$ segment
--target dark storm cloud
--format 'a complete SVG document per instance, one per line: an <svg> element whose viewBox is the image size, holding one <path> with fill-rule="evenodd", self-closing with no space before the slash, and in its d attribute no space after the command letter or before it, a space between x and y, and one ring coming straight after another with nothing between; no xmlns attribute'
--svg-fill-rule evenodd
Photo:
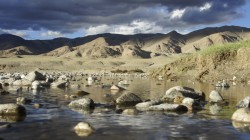
<svg viewBox="0 0 250 140"><path fill-rule="evenodd" d="M66 32L72 32L80 28L87 28L90 26L97 26L102 24L113 25L117 25L128 24L137 19L153 22L160 26L179 27L177 26L204 24L217 23L230 20L241 14L237 12L237 9L245 4L245 0L0 0L0 28L5 29L15 29L20 30L31 29L36 30L45 29ZM176 9L186 9L186 10L182 17L174 21L169 19L168 15ZM211 9L201 12L198 9L206 3L213 3ZM165 14L160 12L159 8L165 10Z"/></svg>
<svg viewBox="0 0 250 140"><path fill-rule="evenodd" d="M229 0L219 0L215 1L211 1L212 6L209 10L201 12L197 11L197 9L195 9L195 10L191 8L187 9L187 11L183 16L182 21L191 24L210 24L228 21L231 19L239 18L239 17L243 16L242 13L237 12L237 8L238 8L245 4L245 1L243 0L239 1Z"/></svg>

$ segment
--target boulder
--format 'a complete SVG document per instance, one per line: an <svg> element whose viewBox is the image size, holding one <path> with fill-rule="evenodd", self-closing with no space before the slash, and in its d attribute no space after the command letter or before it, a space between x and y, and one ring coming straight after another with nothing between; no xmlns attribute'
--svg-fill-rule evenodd
<svg viewBox="0 0 250 140"><path fill-rule="evenodd" d="M59 88L64 88L68 86L70 84L66 81L57 81L59 82L55 82L51 83L51 87L53 87L56 88L54 87Z"/></svg>
<svg viewBox="0 0 250 140"><path fill-rule="evenodd" d="M23 106L15 104L0 104L0 115L11 115L22 116L26 115L26 110Z"/></svg>
<svg viewBox="0 0 250 140"><path fill-rule="evenodd" d="M233 113L232 118L232 120L240 122L250 123L250 109L248 108L241 108L237 110Z"/></svg>
<svg viewBox="0 0 250 140"><path fill-rule="evenodd" d="M188 108L186 106L177 104L171 104L165 103L163 104L150 106L148 109L148 110L153 111L177 111L184 112L188 111Z"/></svg>
<svg viewBox="0 0 250 140"><path fill-rule="evenodd" d="M250 108L250 96L248 96L246 97L240 101L238 102L237 107L240 108Z"/></svg>
<svg viewBox="0 0 250 140"><path fill-rule="evenodd" d="M121 113L124 115L137 115L138 113L139 112L135 109L126 109Z"/></svg>
<svg viewBox="0 0 250 140"><path fill-rule="evenodd" d="M29 73L25 76L24 80L25 79L26 79L31 82L35 81L36 80L46 80L46 76L45 76L39 72L37 71L33 71Z"/></svg>
<svg viewBox="0 0 250 140"><path fill-rule="evenodd" d="M210 102L218 103L219 102L223 102L223 99L219 92L215 90L214 90L210 92L209 97Z"/></svg>
<svg viewBox="0 0 250 140"><path fill-rule="evenodd" d="M20 80L15 80L12 84L12 85L17 86L29 86L33 83L32 82L26 79L22 79Z"/></svg>
<svg viewBox="0 0 250 140"><path fill-rule="evenodd" d="M118 104L125 105L134 105L138 103L142 102L141 98L136 95L133 93L125 93L121 95L121 96L116 99L116 103Z"/></svg>
<svg viewBox="0 0 250 140"><path fill-rule="evenodd" d="M94 130L92 126L88 123L85 122L81 122L77 124L74 128L75 132L78 136L85 137L90 135Z"/></svg>
<svg viewBox="0 0 250 140"><path fill-rule="evenodd" d="M167 90L165 94L162 98L164 100L168 101L173 102L173 100L177 97L187 97L195 99L200 99L204 100L205 95L203 94L205 93L196 92L194 89L186 87L178 86L174 86L176 87L173 87Z"/></svg>
<svg viewBox="0 0 250 140"><path fill-rule="evenodd" d="M89 95L89 93L81 90L79 92L78 90L76 94L78 95L76 96L84 96Z"/></svg>
<svg viewBox="0 0 250 140"><path fill-rule="evenodd" d="M141 110L141 111L146 110L151 106L156 105L160 105L158 104L164 103L160 100L152 100L154 101L149 101L136 104L135 108L136 106L136 109Z"/></svg>
<svg viewBox="0 0 250 140"><path fill-rule="evenodd" d="M93 100L89 98L80 98L82 99L78 99L70 102L69 106L70 108L85 109L93 109L95 105Z"/></svg>

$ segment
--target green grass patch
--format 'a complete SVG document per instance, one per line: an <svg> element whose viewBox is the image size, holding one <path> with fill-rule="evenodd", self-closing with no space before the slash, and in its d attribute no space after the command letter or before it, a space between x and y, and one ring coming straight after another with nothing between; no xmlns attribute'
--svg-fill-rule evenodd
<svg viewBox="0 0 250 140"><path fill-rule="evenodd" d="M241 41L232 43L228 43L219 45L214 45L209 47L209 48L202 50L199 52L196 53L199 54L203 56L214 55L215 55L228 52L233 51L235 51L241 48L246 47L250 47L250 42L249 40L247 41Z"/></svg>

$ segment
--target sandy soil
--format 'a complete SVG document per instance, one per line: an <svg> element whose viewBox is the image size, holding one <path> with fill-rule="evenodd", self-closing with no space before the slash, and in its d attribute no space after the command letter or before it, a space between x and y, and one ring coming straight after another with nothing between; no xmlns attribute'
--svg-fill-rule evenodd
<svg viewBox="0 0 250 140"><path fill-rule="evenodd" d="M83 58L66 58L50 56L31 56L27 55L11 57L7 58L0 58L0 72L14 72L18 71L22 72L35 70L38 69L46 71L91 71L95 72L102 71L108 71L120 69L121 70L127 70L140 69L146 72L148 72L153 69L161 67L176 60L185 55L181 55L161 56L153 58L148 59L134 58L103 58L93 59L87 58L89 59Z"/></svg>

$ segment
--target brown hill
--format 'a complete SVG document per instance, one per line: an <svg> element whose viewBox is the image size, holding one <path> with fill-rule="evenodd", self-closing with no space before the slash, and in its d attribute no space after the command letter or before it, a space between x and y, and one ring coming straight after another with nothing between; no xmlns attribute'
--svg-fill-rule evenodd
<svg viewBox="0 0 250 140"><path fill-rule="evenodd" d="M228 42L233 42L241 40L250 40L250 29L248 28L233 26L224 26L220 27L206 28L194 31L185 35L180 34L175 31L173 31L167 34L144 34L126 35L112 34L106 33L72 39L64 38L58 38L50 40L25 40L17 36L6 34L0 35L0 56L23 55L28 55L26 54L35 55L42 54L51 56L64 57L88 57L93 58L124 57L148 58L163 55L168 55L182 53L192 53L203 49L215 44L222 44Z"/></svg>

